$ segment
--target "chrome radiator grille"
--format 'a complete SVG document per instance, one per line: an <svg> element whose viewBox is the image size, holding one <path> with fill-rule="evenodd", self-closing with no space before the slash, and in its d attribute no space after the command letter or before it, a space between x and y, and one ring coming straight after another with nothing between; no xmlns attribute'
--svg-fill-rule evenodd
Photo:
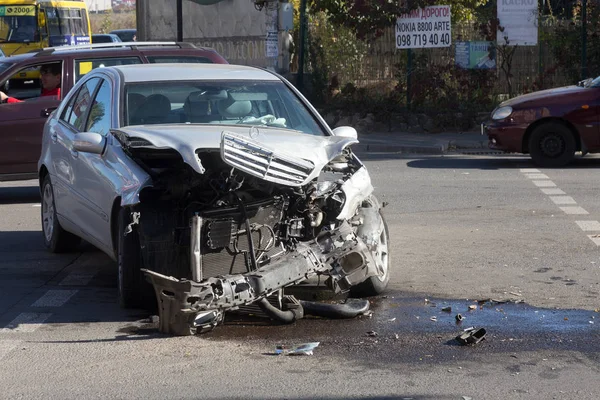
<svg viewBox="0 0 600 400"><path fill-rule="evenodd" d="M271 182L282 184L288 186L301 186L307 179L314 170L314 165L312 162L299 158L278 154L270 150L236 135L228 133L224 133L222 139L221 152L223 160L229 164L245 172Z"/></svg>

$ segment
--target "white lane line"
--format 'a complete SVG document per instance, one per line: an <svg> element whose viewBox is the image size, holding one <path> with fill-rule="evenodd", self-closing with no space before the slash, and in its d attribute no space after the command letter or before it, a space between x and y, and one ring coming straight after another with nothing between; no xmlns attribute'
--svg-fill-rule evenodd
<svg viewBox="0 0 600 400"><path fill-rule="evenodd" d="M584 231L600 231L600 222L591 220L593 221L576 221L577 225Z"/></svg>
<svg viewBox="0 0 600 400"><path fill-rule="evenodd" d="M5 327L0 329L0 333L7 333L18 332L31 333L35 331L44 324L44 322L53 314L49 313L23 313L19 315Z"/></svg>
<svg viewBox="0 0 600 400"><path fill-rule="evenodd" d="M574 215L585 215L589 214L586 210L581 207L577 206L564 206L566 207L561 207L559 208L567 214Z"/></svg>
<svg viewBox="0 0 600 400"><path fill-rule="evenodd" d="M588 235L589 238L598 246L600 246L600 235Z"/></svg>
<svg viewBox="0 0 600 400"><path fill-rule="evenodd" d="M8 340L0 340L0 360L2 360L6 355L17 347L22 343L22 341Z"/></svg>
<svg viewBox="0 0 600 400"><path fill-rule="evenodd" d="M547 175L543 174L525 174L527 178L532 179L550 179Z"/></svg>
<svg viewBox="0 0 600 400"><path fill-rule="evenodd" d="M64 305L70 298L78 292L78 290L49 290L47 293L32 304L32 307L60 307Z"/></svg>
<svg viewBox="0 0 600 400"><path fill-rule="evenodd" d="M560 189L558 188L542 188L540 189L544 194L549 195L565 195L566 193Z"/></svg>
<svg viewBox="0 0 600 400"><path fill-rule="evenodd" d="M89 272L73 272L67 275L59 284L59 286L86 286L93 278L96 275L97 271Z"/></svg>
<svg viewBox="0 0 600 400"><path fill-rule="evenodd" d="M532 182L538 187L556 187L556 184L549 180L533 180Z"/></svg>
<svg viewBox="0 0 600 400"><path fill-rule="evenodd" d="M539 169L528 168L527 168L520 169L520 172L525 173L538 173L540 172Z"/></svg>
<svg viewBox="0 0 600 400"><path fill-rule="evenodd" d="M577 204L575 200L570 196L550 196L550 198L555 204L560 205L573 204Z"/></svg>

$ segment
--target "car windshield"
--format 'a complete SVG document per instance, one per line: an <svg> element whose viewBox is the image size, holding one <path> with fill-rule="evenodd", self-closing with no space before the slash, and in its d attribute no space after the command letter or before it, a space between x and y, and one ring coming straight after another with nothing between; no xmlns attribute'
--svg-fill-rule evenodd
<svg viewBox="0 0 600 400"><path fill-rule="evenodd" d="M125 126L132 125L174 123L183 123L260 126L294 130L313 135L324 135L323 131L311 113L294 93L282 82L249 81L243 80L209 80L211 81L130 83L125 86L126 99L124 116Z"/></svg>
<svg viewBox="0 0 600 400"><path fill-rule="evenodd" d="M36 18L34 14L30 15L14 16L15 15L7 16L0 16L0 43L27 43L36 41ZM16 10L22 8L26 9L23 13L28 12L29 8L31 8L31 12L34 12L34 6L28 6L26 7L15 7ZM3 11L4 6L0 6L0 11Z"/></svg>
<svg viewBox="0 0 600 400"><path fill-rule="evenodd" d="M600 87L600 76L592 80L590 84L586 86L591 87Z"/></svg>

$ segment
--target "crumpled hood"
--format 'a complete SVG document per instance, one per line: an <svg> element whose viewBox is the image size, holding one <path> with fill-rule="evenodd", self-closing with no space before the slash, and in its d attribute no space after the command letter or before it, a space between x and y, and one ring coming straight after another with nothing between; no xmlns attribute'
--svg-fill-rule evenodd
<svg viewBox="0 0 600 400"><path fill-rule="evenodd" d="M317 136L290 130L273 128L258 127L258 134L250 135L250 127L246 126L183 124L166 124L164 125L130 126L118 129L130 138L141 138L151 143L154 148L170 148L179 152L182 156L184 161L192 167L197 173L204 173L204 169L196 155L197 149L220 149L223 131L231 132L272 150L276 153L304 159L312 162L315 166L315 171L319 172L327 163L341 152L347 146L358 142L358 140L349 138L332 136Z"/></svg>
<svg viewBox="0 0 600 400"><path fill-rule="evenodd" d="M579 86L573 85L572 86L568 86L544 90L518 96L504 102L498 107L505 106L517 106L526 103L540 101L546 102L553 97L571 96L575 97L579 95L588 95L591 89Z"/></svg>

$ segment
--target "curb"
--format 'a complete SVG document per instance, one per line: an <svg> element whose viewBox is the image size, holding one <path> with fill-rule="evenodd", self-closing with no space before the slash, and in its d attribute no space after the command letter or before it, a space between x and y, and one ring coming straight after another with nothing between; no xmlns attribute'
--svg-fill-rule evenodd
<svg viewBox="0 0 600 400"><path fill-rule="evenodd" d="M443 145L420 146L398 145L371 144L360 144L352 146L356 152L373 153L387 153L410 154L440 155L446 153L448 147Z"/></svg>

